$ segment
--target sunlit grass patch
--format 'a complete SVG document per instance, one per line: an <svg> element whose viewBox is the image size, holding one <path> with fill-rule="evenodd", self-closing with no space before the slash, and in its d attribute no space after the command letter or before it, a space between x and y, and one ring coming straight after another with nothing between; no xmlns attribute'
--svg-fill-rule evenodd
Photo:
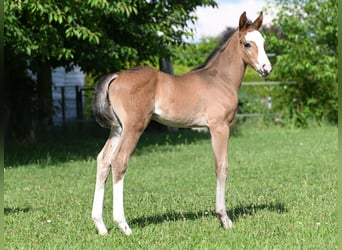
<svg viewBox="0 0 342 250"><path fill-rule="evenodd" d="M227 191L227 211L235 226L233 230L226 231L221 228L214 211L215 204L215 187L216 183L209 135L182 130L177 133L151 133L144 135L131 159L125 180L125 209L127 220L134 233L129 237L124 236L112 221L112 195L111 178L107 183L104 210L104 219L110 234L106 237L98 236L90 217L95 181L96 164L95 157L105 139L101 136L75 139L79 143L70 143L74 140L69 138L68 159L61 154L61 149L66 142L60 139L45 143L51 149L28 148L20 154L22 159L15 160L8 151L4 183L5 231L6 249L226 249L336 249L337 220L336 207L337 186L336 176L337 128L328 126L301 130L272 127L267 129L241 128L239 134L230 139L229 160L230 164ZM91 151L80 146L83 140L92 148L92 153L84 154L82 150ZM44 160L48 153L50 160Z"/></svg>

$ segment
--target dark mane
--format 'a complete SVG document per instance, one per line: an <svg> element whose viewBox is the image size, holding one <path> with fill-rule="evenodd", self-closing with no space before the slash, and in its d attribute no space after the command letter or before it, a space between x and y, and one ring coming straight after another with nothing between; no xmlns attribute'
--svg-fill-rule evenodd
<svg viewBox="0 0 342 250"><path fill-rule="evenodd" d="M219 35L220 41L217 47L213 50L204 63L198 66L191 70L193 71L204 68L209 62L217 53L226 43L238 29L230 28L232 27L228 27ZM247 27L251 26L253 21L249 20L247 22Z"/></svg>

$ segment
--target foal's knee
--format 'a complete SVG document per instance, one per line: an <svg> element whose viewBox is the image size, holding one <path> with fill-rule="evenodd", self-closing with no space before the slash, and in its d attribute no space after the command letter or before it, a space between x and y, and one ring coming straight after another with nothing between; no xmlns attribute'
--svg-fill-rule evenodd
<svg viewBox="0 0 342 250"><path fill-rule="evenodd" d="M216 167L215 172L217 178L223 181L225 181L227 177L227 168L226 166L224 167Z"/></svg>

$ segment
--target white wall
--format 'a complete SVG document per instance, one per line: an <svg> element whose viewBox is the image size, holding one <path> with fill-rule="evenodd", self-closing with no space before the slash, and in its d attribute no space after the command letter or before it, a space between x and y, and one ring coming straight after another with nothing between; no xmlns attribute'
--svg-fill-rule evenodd
<svg viewBox="0 0 342 250"><path fill-rule="evenodd" d="M77 118L76 99L76 91L75 86L79 86L79 88L83 88L85 84L85 74L81 71L80 67L76 67L71 71L67 73L63 67L59 67L52 70L52 80L53 86L52 85L53 98L53 105L55 109L54 122L56 124L62 123L62 87L64 87L65 105L65 120L72 120Z"/></svg>

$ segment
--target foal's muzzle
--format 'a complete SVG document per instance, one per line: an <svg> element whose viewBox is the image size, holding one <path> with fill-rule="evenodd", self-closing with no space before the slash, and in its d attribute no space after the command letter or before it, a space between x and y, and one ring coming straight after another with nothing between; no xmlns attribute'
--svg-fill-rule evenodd
<svg viewBox="0 0 342 250"><path fill-rule="evenodd" d="M263 64L261 67L256 69L256 70L259 74L260 77L267 77L272 71L272 65L270 64Z"/></svg>

